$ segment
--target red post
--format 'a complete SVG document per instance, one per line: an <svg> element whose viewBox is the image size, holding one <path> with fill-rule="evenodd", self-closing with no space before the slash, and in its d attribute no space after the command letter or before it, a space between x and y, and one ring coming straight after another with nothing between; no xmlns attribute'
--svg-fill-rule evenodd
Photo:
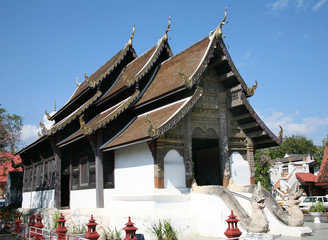
<svg viewBox="0 0 328 240"><path fill-rule="evenodd" d="M134 227L134 223L130 221L132 220L131 219L129 216L129 219L127 223L125 225L127 226L122 229L126 232L126 238L125 236L124 240L137 240L137 236L136 238L135 233L138 228Z"/></svg>
<svg viewBox="0 0 328 240"><path fill-rule="evenodd" d="M0 230L2 227L2 210L0 208Z"/></svg>
<svg viewBox="0 0 328 240"><path fill-rule="evenodd" d="M61 215L59 219L57 220L58 224L58 226L56 230L56 232L58 235L58 240L66 240L65 235L68 230L65 226L65 223L66 221L62 213L61 214Z"/></svg>
<svg viewBox="0 0 328 240"><path fill-rule="evenodd" d="M10 226L8 225L9 217L10 213L8 209L5 214L5 227L4 225L3 230L8 231L10 231Z"/></svg>
<svg viewBox="0 0 328 240"><path fill-rule="evenodd" d="M27 237L28 239L30 235L31 237L32 235L32 231L33 232L31 227L34 227L35 225L35 218L36 218L34 214L35 213L31 213L30 218L29 216L28 230L29 231L30 231L30 228L31 230L31 232L29 232L28 232Z"/></svg>
<svg viewBox="0 0 328 240"><path fill-rule="evenodd" d="M97 233L96 228L97 224L98 225L95 221L95 218L94 220L93 215L91 215L91 220L90 218L89 223L86 224L88 228L88 230L85 236L84 237L84 238L92 240L96 240L101 236Z"/></svg>
<svg viewBox="0 0 328 240"><path fill-rule="evenodd" d="M16 216L16 218L14 222L15 224L15 229L13 233L16 234L21 233L22 231L22 229L20 225L22 221L20 218L21 218L21 215L19 211L17 211Z"/></svg>
<svg viewBox="0 0 328 240"><path fill-rule="evenodd" d="M38 233L31 233L31 235L35 236L35 239L40 240L44 239L44 236L42 234L42 229L44 226L42 223L42 219L43 219L40 213L41 212L39 212L36 217L36 222L34 226L36 228L38 228L36 232Z"/></svg>
<svg viewBox="0 0 328 240"><path fill-rule="evenodd" d="M231 210L231 215L227 216L230 217L226 220L228 224L228 228L227 229L224 233L228 238L235 238L239 237L242 233L241 232L238 228L237 226L237 222L239 221L233 213L233 210Z"/></svg>

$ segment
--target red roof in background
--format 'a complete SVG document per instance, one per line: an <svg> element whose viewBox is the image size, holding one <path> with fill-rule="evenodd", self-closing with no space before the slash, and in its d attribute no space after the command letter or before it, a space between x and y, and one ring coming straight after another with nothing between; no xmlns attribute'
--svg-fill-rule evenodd
<svg viewBox="0 0 328 240"><path fill-rule="evenodd" d="M319 172L316 178L316 185L328 185L328 146L326 146L325 149L323 159L320 168Z"/></svg>
<svg viewBox="0 0 328 240"><path fill-rule="evenodd" d="M12 165L11 161L4 163L0 163L0 182L7 182L7 178L9 171L23 172L21 171L23 171L22 167L21 167L14 169L12 166ZM19 155L15 156L9 153L0 153L0 156L4 156L13 157L15 164L17 164L21 162L21 159Z"/></svg>
<svg viewBox="0 0 328 240"><path fill-rule="evenodd" d="M326 146L322 162L317 176L311 173L296 173L296 178L300 180L305 183L309 183L311 182L315 183L316 186L321 186L328 185L328 146Z"/></svg>
<svg viewBox="0 0 328 240"><path fill-rule="evenodd" d="M296 178L300 180L304 183L315 182L316 178L316 176L314 174L310 173L296 173Z"/></svg>

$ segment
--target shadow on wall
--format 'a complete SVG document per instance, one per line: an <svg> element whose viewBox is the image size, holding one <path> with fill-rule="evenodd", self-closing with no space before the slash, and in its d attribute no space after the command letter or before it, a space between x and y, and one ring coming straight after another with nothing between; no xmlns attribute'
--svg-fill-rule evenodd
<svg viewBox="0 0 328 240"><path fill-rule="evenodd" d="M54 206L54 190L42 190L40 191L32 192L31 195L31 200L30 207L33 208L53 208Z"/></svg>

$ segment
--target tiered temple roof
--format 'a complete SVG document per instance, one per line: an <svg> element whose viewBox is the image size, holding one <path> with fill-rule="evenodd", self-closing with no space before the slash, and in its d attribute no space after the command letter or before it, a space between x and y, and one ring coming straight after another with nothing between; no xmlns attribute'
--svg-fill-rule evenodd
<svg viewBox="0 0 328 240"><path fill-rule="evenodd" d="M106 129L108 130L104 137L103 144L100 149L105 151L143 141L156 138L175 126L192 108L202 96L203 90L200 85L201 77L210 64L214 68L217 75L217 81L223 85L228 94L227 108L231 113L233 117L247 137L251 138L256 148L276 146L280 143L281 139L276 137L263 122L252 108L247 98L252 96L257 85L249 89L235 67L222 38L222 22L220 26L203 39L176 55L173 55L168 43L167 30L158 43L143 54L137 57L132 44L133 33L125 47L93 74L80 84L66 104L49 119L56 121L51 129L43 129L41 138L20 152L24 152L44 139L61 131L61 139L55 143L60 148L89 135L95 134L96 131Z"/></svg>

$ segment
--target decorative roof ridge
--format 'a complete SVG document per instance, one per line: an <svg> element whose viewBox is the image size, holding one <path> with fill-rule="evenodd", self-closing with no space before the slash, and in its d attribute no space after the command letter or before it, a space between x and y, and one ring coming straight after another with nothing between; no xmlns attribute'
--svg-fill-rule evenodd
<svg viewBox="0 0 328 240"><path fill-rule="evenodd" d="M156 138L164 133L173 127L185 116L198 100L202 95L203 91L202 87L197 87L197 88L192 96L177 110L175 114L174 114L165 122L162 125L155 129L150 119L149 118L149 111L148 114L142 114L145 115L145 119L148 124L148 135L153 138Z"/></svg>
<svg viewBox="0 0 328 240"><path fill-rule="evenodd" d="M120 106L107 116L98 122L95 126L91 127L87 127L93 122L91 121L87 124L85 124L83 118L83 114L79 117L80 125L80 129L83 135L89 135L91 134L97 130L104 127L105 126L111 121L115 119L119 115L132 105L136 100L138 97L140 93L139 89L136 89L134 93L127 99L121 102Z"/></svg>
<svg viewBox="0 0 328 240"><path fill-rule="evenodd" d="M281 137L279 138L274 134L272 132L260 118L257 114L253 108L250 104L245 95L242 92L241 97L242 101L245 106L249 112L253 117L255 120L259 125L272 139L273 140L279 145L282 143L282 139Z"/></svg>
<svg viewBox="0 0 328 240"><path fill-rule="evenodd" d="M134 55L136 55L136 54L132 46L133 45L126 44L126 45L122 51L122 52L119 57L109 69L98 78L97 79L92 81L88 81L88 77L86 80L87 81L90 88L94 88L99 85L99 83L103 80L119 65L130 50L132 49Z"/></svg>
<svg viewBox="0 0 328 240"><path fill-rule="evenodd" d="M129 87L134 84L138 81L149 72L149 71L153 66L158 59L162 52L164 48L166 49L168 54L172 56L172 52L168 44L167 40L165 40L163 36L162 38L158 40L157 44L154 46L157 46L155 50L151 56L148 60L143 66L133 77L129 79L125 73L125 69L131 64L138 59L139 59L154 48L154 47L151 48L145 52L137 58L128 64L122 71L122 75L125 83L127 87Z"/></svg>
<svg viewBox="0 0 328 240"><path fill-rule="evenodd" d="M209 63L211 58L213 57L214 47L219 39L222 39L222 26L226 24L226 15L227 7L225 10L225 15L219 26L206 37L179 53L177 56L181 54L191 48L195 46L202 41L207 40L205 39L210 39L210 41L206 50L202 58L194 72L193 72L189 78L186 77L180 69L179 70L177 74L184 79L186 87L191 88L199 79L207 67Z"/></svg>
<svg viewBox="0 0 328 240"><path fill-rule="evenodd" d="M86 80L79 84L78 83L74 92L69 99L49 120L54 120L54 117L58 115L62 110L62 109L66 108L69 103L70 106L70 104L90 88L94 88L99 85L99 83L109 75L123 60L129 51L131 51L136 58L137 56L132 44L132 40L134 36L135 29L135 25L133 25L133 31L128 42L128 44L127 42L122 50L121 50L104 64L99 68L89 77L86 76L86 72L84 75ZM113 64L102 74L96 79L94 80L90 80L93 74L94 74L103 66L116 56L119 52L120 54ZM82 86L86 83L87 84L86 88L77 96L74 99L73 97L78 89L86 86Z"/></svg>
<svg viewBox="0 0 328 240"><path fill-rule="evenodd" d="M86 102L73 112L69 115L57 123L51 128L48 130L44 127L42 130L43 135L48 135L48 136L52 135L63 128L71 122L78 116L79 116L102 95L101 91L98 90L96 94Z"/></svg>
<svg viewBox="0 0 328 240"><path fill-rule="evenodd" d="M132 53L136 55L132 44L132 40L134 37L135 29L135 25L133 25L133 30L128 42L122 50L120 55L111 66L105 73L101 74L101 76L95 80L94 79L91 83L87 78L86 80L88 83L89 87L93 88L95 87L105 78L119 65L130 50L134 52Z"/></svg>

